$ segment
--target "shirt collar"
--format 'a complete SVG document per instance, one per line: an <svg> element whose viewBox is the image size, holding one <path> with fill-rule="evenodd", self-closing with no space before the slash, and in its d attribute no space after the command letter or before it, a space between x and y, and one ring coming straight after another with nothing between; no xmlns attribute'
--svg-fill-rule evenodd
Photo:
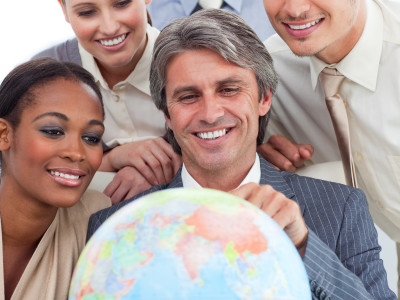
<svg viewBox="0 0 400 300"><path fill-rule="evenodd" d="M148 95L150 95L150 90L149 85L148 78L150 71L150 63L152 55L154 44L159 32L158 30L148 24L147 25L147 43L144 51L142 56L138 62L135 68L129 76L123 81L115 85L117 86L122 85L128 83ZM99 82L104 89L109 90L108 84L104 79L93 56L87 51L78 43L80 55L82 59L82 64L84 68L92 74L97 82Z"/></svg>
<svg viewBox="0 0 400 300"><path fill-rule="evenodd" d="M141 57L132 73L128 76L127 81L141 91L146 94L150 96L149 76L153 50L156 38L158 37L159 31L155 28L147 24L147 43L144 51L142 57Z"/></svg>
<svg viewBox="0 0 400 300"><path fill-rule="evenodd" d="M185 12L186 16L189 16L192 12L196 6L198 2L198 0L180 0L181 5L182 5ZM230 6L238 13L240 13L241 12L243 0L225 0L224 2Z"/></svg>
<svg viewBox="0 0 400 300"><path fill-rule="evenodd" d="M310 57L310 69L312 86L315 91L320 72L327 66L335 67L340 72L347 78L372 91L375 91L377 82L378 72L381 55L383 40L383 31L384 27L382 11L381 10L378 3L370 0L367 0L367 14L366 23L362 34L359 40L352 50L339 63L332 65L328 65L314 56Z"/></svg>
<svg viewBox="0 0 400 300"><path fill-rule="evenodd" d="M257 154L256 153L255 161L252 167L244 179L241 183L237 188L241 186L250 182L260 183L261 175L260 159L259 158ZM198 182L190 175L186 168L184 163L183 162L181 174L183 186L185 188L202 188Z"/></svg>
<svg viewBox="0 0 400 300"><path fill-rule="evenodd" d="M96 82L100 84L103 88L108 89L108 85L103 78L100 71L94 58L91 54L82 47L80 43L78 43L79 54L80 54L82 62L82 66L88 71L92 74Z"/></svg>

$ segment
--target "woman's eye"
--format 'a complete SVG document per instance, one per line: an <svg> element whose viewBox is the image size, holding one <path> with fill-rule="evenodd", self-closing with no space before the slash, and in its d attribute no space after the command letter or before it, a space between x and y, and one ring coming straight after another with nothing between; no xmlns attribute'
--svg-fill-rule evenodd
<svg viewBox="0 0 400 300"><path fill-rule="evenodd" d="M121 8L126 6L132 1L130 0L126 0L122 1L118 1L115 5L117 7Z"/></svg>
<svg viewBox="0 0 400 300"><path fill-rule="evenodd" d="M64 135L64 133L62 129L41 129L40 131L46 135L50 136L51 137L56 137L54 138Z"/></svg>
<svg viewBox="0 0 400 300"><path fill-rule="evenodd" d="M100 143L101 142L101 138L97 136L93 136L89 135L87 136L83 136L83 140L87 143L91 145L96 145Z"/></svg>

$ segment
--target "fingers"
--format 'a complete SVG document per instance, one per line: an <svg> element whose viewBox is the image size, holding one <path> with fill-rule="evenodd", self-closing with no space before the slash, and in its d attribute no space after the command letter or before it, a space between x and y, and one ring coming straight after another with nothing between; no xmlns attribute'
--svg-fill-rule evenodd
<svg viewBox="0 0 400 300"><path fill-rule="evenodd" d="M299 151L299 153L301 157L305 160L306 160L310 159L314 152L312 145L306 144L300 144L298 145Z"/></svg>
<svg viewBox="0 0 400 300"><path fill-rule="evenodd" d="M264 158L273 165L279 170L290 171L288 172L293 172L297 169L296 168L292 163L290 160L277 150L272 147L268 142L257 147L257 152Z"/></svg>
<svg viewBox="0 0 400 300"><path fill-rule="evenodd" d="M250 183L242 186L236 190L229 192L248 201L262 210L278 223L278 224L288 235L296 247L304 240L308 233L308 231L301 213L299 205L294 201L287 198L284 194L277 191L268 185L259 185L254 183Z"/></svg>
<svg viewBox="0 0 400 300"><path fill-rule="evenodd" d="M152 186L135 168L127 166L118 171L113 180L109 184L104 191L104 194L110 197L113 205L122 201L130 198L148 189Z"/></svg>
<svg viewBox="0 0 400 300"><path fill-rule="evenodd" d="M250 199L253 195L261 186L258 184L251 182L246 184L245 184L236 189L229 192L231 194L241 198L249 201ZM259 207L261 206L257 205L255 206Z"/></svg>
<svg viewBox="0 0 400 300"><path fill-rule="evenodd" d="M151 185L157 185L164 181L163 174L159 172L156 171L160 170L155 167L156 163L153 163L153 168L149 163L149 162L154 160L152 155L145 153L143 156L136 160L133 166Z"/></svg>
<svg viewBox="0 0 400 300"><path fill-rule="evenodd" d="M159 138L160 141L162 145L163 149L165 153L169 158L169 164L171 165L172 171L172 178L169 178L172 180L173 177L179 169L182 164L182 160L181 156L174 151L172 146L162 138Z"/></svg>
<svg viewBox="0 0 400 300"><path fill-rule="evenodd" d="M131 166L137 169L150 184L155 185L170 182L180 167L181 163L181 157L173 151L173 147L162 138L156 138L154 139L148 139L125 144L117 147L112 150L108 160L110 161L114 168L121 169L126 166Z"/></svg>
<svg viewBox="0 0 400 300"><path fill-rule="evenodd" d="M157 159L159 163L160 171L163 173L164 179L163 183L170 182L173 178L177 171L180 167L181 163L181 157L175 153L171 145L162 138L158 138L153 141L158 145L152 149L154 155Z"/></svg>
<svg viewBox="0 0 400 300"><path fill-rule="evenodd" d="M150 168L156 177L159 184L170 182L173 178L179 168L181 164L181 160L180 156L175 153L171 145L162 138L156 138L149 142L148 152L144 154L144 161Z"/></svg>
<svg viewBox="0 0 400 300"><path fill-rule="evenodd" d="M281 170L292 172L296 171L297 168L304 166L304 161L311 158L313 152L313 148L311 145L297 144L292 143L290 140L283 136L278 135L274 135L270 137L267 143L259 146L257 150L260 154L272 164Z"/></svg>

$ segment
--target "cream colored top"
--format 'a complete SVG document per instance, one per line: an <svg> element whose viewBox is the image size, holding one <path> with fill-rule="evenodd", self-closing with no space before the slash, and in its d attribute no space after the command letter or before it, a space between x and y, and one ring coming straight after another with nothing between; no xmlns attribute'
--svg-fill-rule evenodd
<svg viewBox="0 0 400 300"><path fill-rule="evenodd" d="M74 267L85 244L88 221L91 214L111 205L110 199L98 191L88 190L76 204L71 208L59 208L54 220L42 238L37 248L29 262L10 300L52 300L67 299L68 295L69 287ZM0 262L1 275L0 292L0 300L4 300L4 279L3 256L3 249L2 240L0 234L0 241L1 245L0 250L1 257Z"/></svg>

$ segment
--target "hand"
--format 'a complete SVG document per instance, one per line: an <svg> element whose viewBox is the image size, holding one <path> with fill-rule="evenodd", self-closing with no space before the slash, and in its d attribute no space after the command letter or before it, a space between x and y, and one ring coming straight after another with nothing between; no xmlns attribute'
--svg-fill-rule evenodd
<svg viewBox="0 0 400 300"><path fill-rule="evenodd" d="M124 144L116 147L104 155L100 171L117 171L127 166L133 167L152 185L157 185L169 182L171 181L178 170L182 162L180 156L174 152L171 145L166 142L163 138L159 137L160 138L148 139Z"/></svg>
<svg viewBox="0 0 400 300"><path fill-rule="evenodd" d="M284 230L298 250L300 255L304 257L308 233L306 225L301 213L299 205L294 201L288 198L283 194L275 190L270 185L261 185L254 183L248 183L230 192L232 194L242 198L248 201L262 210L278 223L279 226Z"/></svg>
<svg viewBox="0 0 400 300"><path fill-rule="evenodd" d="M269 138L267 143L260 145L257 149L258 153L277 168L277 169L291 172L295 172L297 168L304 166L304 161L310 159L314 151L313 147L311 145L299 144L295 144L285 137L280 135L274 135Z"/></svg>
<svg viewBox="0 0 400 300"><path fill-rule="evenodd" d="M111 201L113 205L130 198L148 189L152 186L135 168L130 166L126 166L118 171L111 182L108 184L103 193L112 199Z"/></svg>

